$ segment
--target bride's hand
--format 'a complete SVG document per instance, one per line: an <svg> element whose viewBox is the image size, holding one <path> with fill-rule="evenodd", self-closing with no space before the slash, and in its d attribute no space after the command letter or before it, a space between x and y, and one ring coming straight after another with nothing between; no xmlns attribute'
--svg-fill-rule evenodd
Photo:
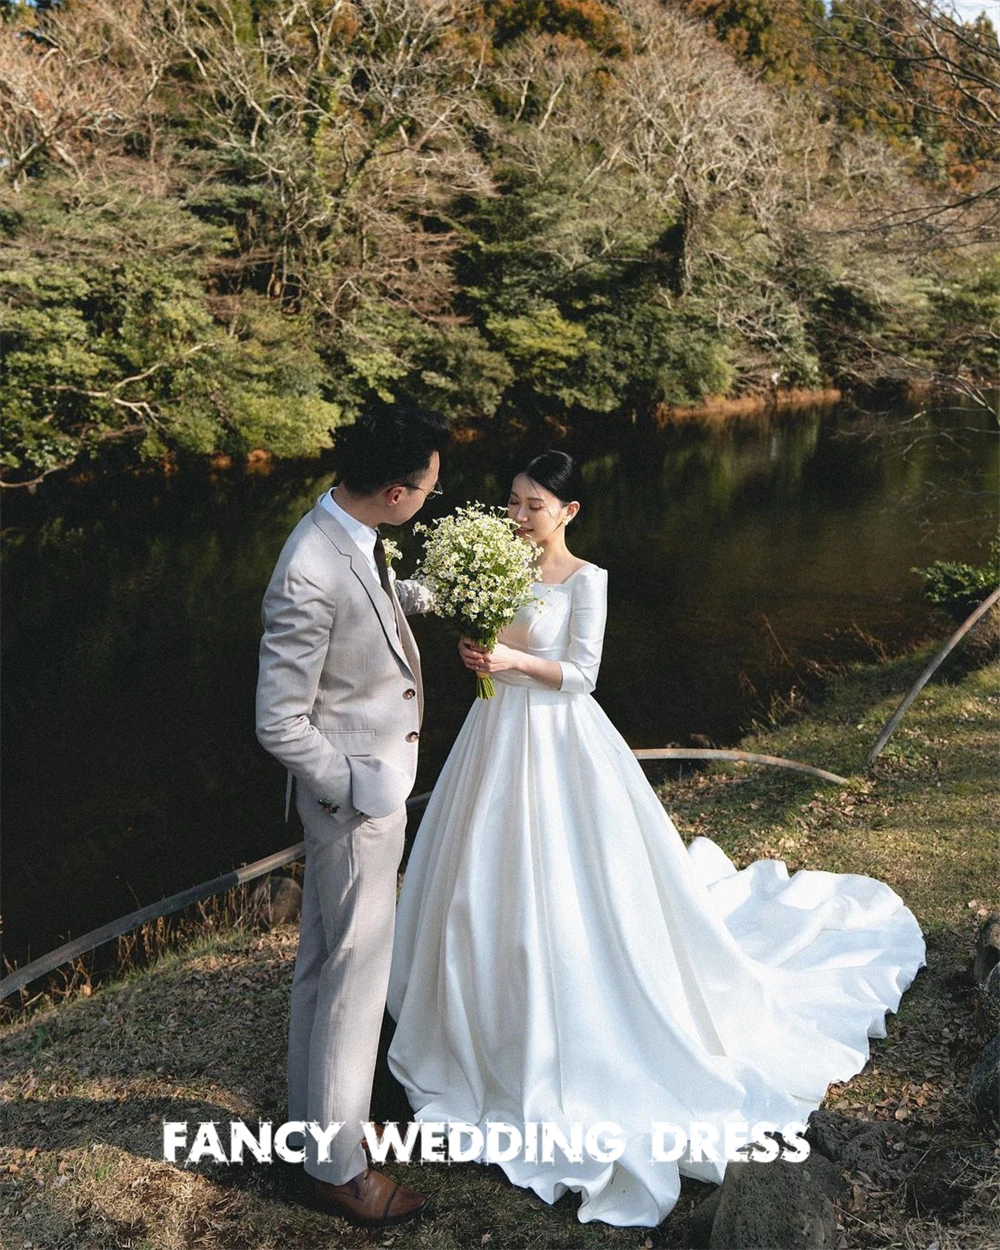
<svg viewBox="0 0 1000 1250"><path fill-rule="evenodd" d="M459 648L460 655L465 666L472 671L486 675L516 668L519 656L516 650L500 643L491 651L464 636L460 641Z"/></svg>

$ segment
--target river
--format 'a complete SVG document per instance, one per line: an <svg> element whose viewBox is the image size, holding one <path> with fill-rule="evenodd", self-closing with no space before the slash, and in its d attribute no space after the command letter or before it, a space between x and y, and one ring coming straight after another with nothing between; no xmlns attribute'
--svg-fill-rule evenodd
<svg viewBox="0 0 1000 1250"><path fill-rule="evenodd" d="M17 964L122 913L300 840L297 824L283 824L283 772L257 745L252 728L260 597L286 534L331 480L321 463L278 466L268 472L156 472L88 483L53 482L32 497L5 491L3 526L2 724L5 958ZM695 734L722 746L801 689L818 667L890 653L949 629L946 620L926 606L911 567L943 558L981 562L997 523L998 473L995 417L976 411L860 413L843 406L738 419L690 419L672 424L605 418L571 430L490 424L469 428L444 459L444 494L420 514L426 520L470 499L504 502L511 470L548 444L569 450L582 461L589 497L571 532L574 552L609 569L609 623L597 698L632 746L688 745ZM440 620L421 619L415 628L423 655L427 706L417 791L430 788L473 695L473 678L458 665L454 638ZM401 576L411 569L419 546L409 530L394 534L403 549Z"/></svg>

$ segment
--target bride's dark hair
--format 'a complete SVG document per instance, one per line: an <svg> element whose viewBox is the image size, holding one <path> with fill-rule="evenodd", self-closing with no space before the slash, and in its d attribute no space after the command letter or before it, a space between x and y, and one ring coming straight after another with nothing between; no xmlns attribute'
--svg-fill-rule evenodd
<svg viewBox="0 0 1000 1250"><path fill-rule="evenodd" d="M564 504L574 501L584 503L584 485L581 471L575 460L569 454L555 450L547 450L532 459L527 466L519 471L536 483L552 493Z"/></svg>

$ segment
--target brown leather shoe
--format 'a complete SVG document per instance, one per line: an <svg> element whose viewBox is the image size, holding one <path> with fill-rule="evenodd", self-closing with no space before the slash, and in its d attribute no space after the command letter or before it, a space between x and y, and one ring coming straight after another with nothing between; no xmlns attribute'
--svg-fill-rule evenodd
<svg viewBox="0 0 1000 1250"><path fill-rule="evenodd" d="M383 1173L370 1169L365 1171L344 1184L333 1185L311 1177L311 1205L330 1214L337 1215L363 1227L379 1227L393 1225L415 1217L426 1208L427 1198L400 1185Z"/></svg>

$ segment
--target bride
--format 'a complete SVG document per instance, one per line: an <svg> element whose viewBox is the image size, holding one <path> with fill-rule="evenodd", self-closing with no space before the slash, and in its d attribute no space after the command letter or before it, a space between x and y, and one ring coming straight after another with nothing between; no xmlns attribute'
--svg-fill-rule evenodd
<svg viewBox="0 0 1000 1250"><path fill-rule="evenodd" d="M511 1181L552 1203L568 1190L580 1192L579 1220L657 1226L678 1200L681 1175L721 1182L726 1155L695 1148L699 1131L723 1138L725 1123L801 1125L832 1083L854 1076L866 1063L869 1037L885 1037L884 1021L924 962L924 941L914 916L886 884L865 876L801 870L790 877L782 861L761 860L740 871L708 838L684 845L629 748L593 698L606 622L606 571L570 554L565 536L584 499L580 472L569 456L549 450L514 478L507 508L522 537L538 545L537 603L521 609L491 653L463 638L460 651L466 667L493 675L497 694L474 702L431 796L409 862L399 902L388 1005L397 1025L388 1060L420 1120L463 1122L487 1134L487 1124L513 1126L524 1145L512 1158L507 1136L482 1160L500 1162ZM602 1124L613 1139L581 1152L576 1134ZM532 1144L540 1123L563 1137L548 1153Z"/></svg>

